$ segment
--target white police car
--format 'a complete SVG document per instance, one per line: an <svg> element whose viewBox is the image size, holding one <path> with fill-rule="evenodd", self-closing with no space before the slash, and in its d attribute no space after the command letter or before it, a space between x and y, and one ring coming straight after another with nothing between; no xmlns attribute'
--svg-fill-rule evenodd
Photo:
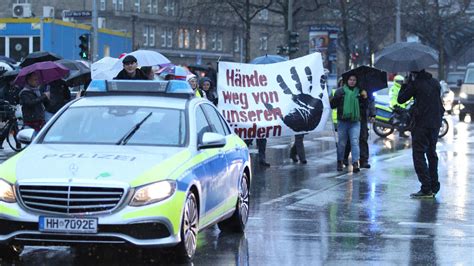
<svg viewBox="0 0 474 266"><path fill-rule="evenodd" d="M130 244L141 247L172 247L178 258L189 260L193 257L197 243L198 231L216 223L223 230L244 231L249 211L249 192L251 177L249 152L244 142L233 133L223 118L209 101L192 96L192 91L186 82L176 81L109 81L95 80L91 84L84 97L74 101L59 111L25 150L0 165L0 257L5 258L17 255L25 245ZM19 138L26 142L31 140L33 132L27 129L19 132Z"/></svg>

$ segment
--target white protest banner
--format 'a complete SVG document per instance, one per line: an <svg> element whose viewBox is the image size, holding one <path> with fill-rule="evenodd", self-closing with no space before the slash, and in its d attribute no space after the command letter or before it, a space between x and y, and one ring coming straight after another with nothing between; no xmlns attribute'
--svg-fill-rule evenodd
<svg viewBox="0 0 474 266"><path fill-rule="evenodd" d="M292 135L323 130L331 111L326 86L326 81L320 53L314 53L309 55L288 61L264 65L248 64L225 62L219 62L218 82L218 94L219 100L218 109L234 130L243 139L268 138Z"/></svg>

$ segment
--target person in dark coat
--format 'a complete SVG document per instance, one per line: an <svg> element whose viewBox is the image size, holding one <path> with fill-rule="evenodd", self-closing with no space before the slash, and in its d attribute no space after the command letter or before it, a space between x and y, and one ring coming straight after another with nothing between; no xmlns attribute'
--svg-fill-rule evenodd
<svg viewBox="0 0 474 266"><path fill-rule="evenodd" d="M46 92L42 93L40 90L40 76L34 72L27 75L26 80L26 84L24 88L20 91L19 95L20 99L20 103L22 107L22 113L23 117L24 125L28 126L32 128L38 133L45 123L45 108L49 103L49 99L50 93Z"/></svg>
<svg viewBox="0 0 474 266"><path fill-rule="evenodd" d="M50 95L49 103L46 107L45 121L47 121L60 109L67 103L71 100L71 93L69 88L64 80L56 80L46 85L46 91L49 91Z"/></svg>
<svg viewBox="0 0 474 266"><path fill-rule="evenodd" d="M206 98L210 101L216 106L217 106L218 102L218 98L216 90L210 78L204 77L200 79L199 84L200 89L205 92L205 94Z"/></svg>
<svg viewBox="0 0 474 266"><path fill-rule="evenodd" d="M138 70L137 59L132 55L128 55L123 59L122 64L123 62L123 68L114 79L117 80L148 80L148 78L139 68Z"/></svg>
<svg viewBox="0 0 474 266"><path fill-rule="evenodd" d="M208 69L208 70L205 75L207 77L212 81L212 84L216 85L217 83L217 71L213 68L213 64L210 62L207 63Z"/></svg>
<svg viewBox="0 0 474 266"><path fill-rule="evenodd" d="M422 186L419 191L410 195L413 198L432 198L440 189L440 184L438 180L438 158L436 150L436 146L444 112L445 111L443 107L440 95L441 88L439 82L428 73L423 70L418 72L411 72L405 84L403 84L398 96L398 103L402 104L408 101L413 97L415 102L410 111L414 125L411 132L412 138L412 154L415 171ZM428 161L428 166L425 158L425 154Z"/></svg>

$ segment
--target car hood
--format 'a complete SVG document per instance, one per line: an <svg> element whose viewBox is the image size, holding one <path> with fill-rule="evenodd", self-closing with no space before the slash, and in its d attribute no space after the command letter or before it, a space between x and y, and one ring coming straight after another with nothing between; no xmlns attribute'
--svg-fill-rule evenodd
<svg viewBox="0 0 474 266"><path fill-rule="evenodd" d="M159 176L166 176L170 174L189 158L189 152L186 148L165 147L125 146L95 145L63 145L41 144L33 144L20 154L16 163L16 180L19 182L53 182L71 182L71 180L90 183L97 182L115 182L119 181L130 184L134 180L146 173L151 169L160 169L160 166L166 164ZM175 162L170 168L170 161ZM179 160L175 159L179 156Z"/></svg>

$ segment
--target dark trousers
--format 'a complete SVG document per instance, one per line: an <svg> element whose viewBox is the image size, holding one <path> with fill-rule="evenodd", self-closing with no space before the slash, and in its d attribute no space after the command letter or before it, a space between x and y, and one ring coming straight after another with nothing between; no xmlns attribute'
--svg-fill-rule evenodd
<svg viewBox="0 0 474 266"><path fill-rule="evenodd" d="M369 131L368 124L367 120L361 120L360 125L359 145L360 153L360 163L367 163L369 159L369 147L368 143ZM344 160L348 161L349 154L351 150L350 139L348 139L345 149Z"/></svg>
<svg viewBox="0 0 474 266"><path fill-rule="evenodd" d="M293 158L294 158L297 154L300 161L306 161L305 150L303 141L304 139L304 134L298 134L296 135L295 136L295 140L290 150L290 157Z"/></svg>
<svg viewBox="0 0 474 266"><path fill-rule="evenodd" d="M261 162L266 162L266 149L267 139L258 139L256 140L256 144L258 151L258 161ZM248 147L249 146L252 145L253 139L246 139L248 140L244 140L244 141Z"/></svg>
<svg viewBox="0 0 474 266"><path fill-rule="evenodd" d="M435 193L439 191L440 185L438 178L438 157L436 151L436 145L440 128L414 128L411 133L412 137L412 154L415 171L421 184L421 190L426 193L431 192ZM429 161L427 165L426 159Z"/></svg>

